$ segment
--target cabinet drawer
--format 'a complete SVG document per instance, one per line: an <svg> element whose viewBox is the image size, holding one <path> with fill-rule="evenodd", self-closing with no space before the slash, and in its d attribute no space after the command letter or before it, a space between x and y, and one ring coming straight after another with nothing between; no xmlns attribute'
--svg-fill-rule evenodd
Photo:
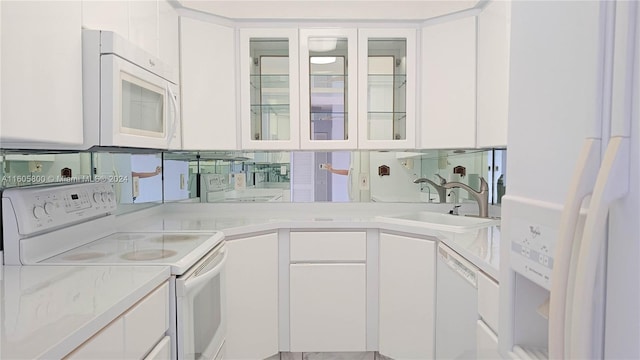
<svg viewBox="0 0 640 360"><path fill-rule="evenodd" d="M118 318L100 331L66 357L64 359L119 359L123 358L124 352L123 336L124 332L124 326L122 318Z"/></svg>
<svg viewBox="0 0 640 360"><path fill-rule="evenodd" d="M476 327L476 333L477 347L476 349L477 359L500 359L498 348L498 339L496 335L482 320L478 320Z"/></svg>
<svg viewBox="0 0 640 360"><path fill-rule="evenodd" d="M482 273L479 273L478 280L478 314L491 329L497 334L498 332L499 297L499 285L491 278Z"/></svg>
<svg viewBox="0 0 640 360"><path fill-rule="evenodd" d="M168 318L168 283L164 284L142 300L124 315L126 357L140 359L163 337L169 325Z"/></svg>
<svg viewBox="0 0 640 360"><path fill-rule="evenodd" d="M143 360L171 360L171 345L169 336L165 336Z"/></svg>
<svg viewBox="0 0 640 360"><path fill-rule="evenodd" d="M309 261L364 261L366 258L366 232L291 232L290 237L290 256L292 262Z"/></svg>

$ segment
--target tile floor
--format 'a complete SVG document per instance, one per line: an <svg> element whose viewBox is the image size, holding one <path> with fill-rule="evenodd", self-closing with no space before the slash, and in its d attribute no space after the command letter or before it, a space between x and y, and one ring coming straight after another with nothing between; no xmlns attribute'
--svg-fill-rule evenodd
<svg viewBox="0 0 640 360"><path fill-rule="evenodd" d="M375 352L338 352L334 353L326 352L309 352L303 353L299 352L295 353L289 352L282 352L264 360L394 360Z"/></svg>

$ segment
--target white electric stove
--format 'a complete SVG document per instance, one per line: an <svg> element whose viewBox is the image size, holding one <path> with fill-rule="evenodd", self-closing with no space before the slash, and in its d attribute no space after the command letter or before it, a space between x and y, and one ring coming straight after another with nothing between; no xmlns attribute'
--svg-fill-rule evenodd
<svg viewBox="0 0 640 360"><path fill-rule="evenodd" d="M175 358L180 359L221 358L223 354L224 335L226 331L224 266L226 259L223 233L212 231L207 232L119 231L114 213L117 208L113 186L107 183L79 183L51 186L42 186L8 189L2 193L2 203L4 263L8 265L57 265L166 266L171 269L170 304L171 334ZM212 320L203 322L204 317Z"/></svg>

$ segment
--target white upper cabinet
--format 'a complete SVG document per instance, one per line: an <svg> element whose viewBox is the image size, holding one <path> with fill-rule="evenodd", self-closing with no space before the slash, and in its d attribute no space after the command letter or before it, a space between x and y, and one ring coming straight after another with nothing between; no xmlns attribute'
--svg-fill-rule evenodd
<svg viewBox="0 0 640 360"><path fill-rule="evenodd" d="M236 77L235 32L233 28L187 17L180 17L180 24L182 119L183 148L190 150L234 150L238 148L237 135L236 100Z"/></svg>
<svg viewBox="0 0 640 360"><path fill-rule="evenodd" d="M508 102L509 70L510 20L510 1L490 1L478 16L478 73L477 82L478 90L477 99L478 103L477 110L477 147L495 147L506 146L507 134Z"/></svg>
<svg viewBox="0 0 640 360"><path fill-rule="evenodd" d="M1 86L0 143L2 148L32 148L36 149L79 148L83 143L82 90L81 2L71 1L66 2L48 1L1 1L0 5L1 9L1 47L0 51L1 63Z"/></svg>
<svg viewBox="0 0 640 360"><path fill-rule="evenodd" d="M242 149L298 149L300 145L299 138L299 114L298 29L242 29L240 33L240 57L241 117Z"/></svg>
<svg viewBox="0 0 640 360"><path fill-rule="evenodd" d="M359 140L358 147L364 149L399 148L415 148L416 72L416 29L359 29L358 34L359 47L358 52L360 58L358 72L359 99L358 104L358 130Z"/></svg>
<svg viewBox="0 0 640 360"><path fill-rule="evenodd" d="M300 29L300 140L302 149L356 149L358 145L357 140L357 109L358 99L357 76L358 59L357 54L357 29Z"/></svg>
<svg viewBox="0 0 640 360"><path fill-rule="evenodd" d="M82 24L83 28L97 30L105 30L112 31L127 39L129 38L129 1L82 1Z"/></svg>
<svg viewBox="0 0 640 360"><path fill-rule="evenodd" d="M472 148L476 146L476 20L474 16L463 18L425 26L422 30L422 78L420 138L420 148Z"/></svg>
<svg viewBox="0 0 640 360"><path fill-rule="evenodd" d="M158 57L176 69L179 67L179 17L174 8L170 5L168 1L162 0L158 2Z"/></svg>
<svg viewBox="0 0 640 360"><path fill-rule="evenodd" d="M160 0L138 1L134 0L124 1L101 1L83 0L82 5L82 26L88 29L113 31L137 46L160 59L165 63L175 68L179 67L178 20L178 14L167 0Z"/></svg>
<svg viewBox="0 0 640 360"><path fill-rule="evenodd" d="M129 40L133 43L151 54L158 55L158 5L157 1L130 1L129 6Z"/></svg>

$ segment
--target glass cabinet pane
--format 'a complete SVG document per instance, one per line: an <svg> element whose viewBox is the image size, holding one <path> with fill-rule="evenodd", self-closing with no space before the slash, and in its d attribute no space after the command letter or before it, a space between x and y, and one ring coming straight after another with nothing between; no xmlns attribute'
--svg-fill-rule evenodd
<svg viewBox="0 0 640 360"><path fill-rule="evenodd" d="M348 96L347 79L348 53L347 48L348 42L346 38L321 37L308 39L309 57L309 95L311 131L310 140L349 140L348 125Z"/></svg>
<svg viewBox="0 0 640 360"><path fill-rule="evenodd" d="M406 140L406 115L407 101L406 80L407 76L406 69L407 42L405 38L394 39L374 39L368 39L367 78L367 113L368 128L367 140Z"/></svg>
<svg viewBox="0 0 640 360"><path fill-rule="evenodd" d="M289 40L273 38L250 39L251 70L250 75L251 139L256 140L290 140L290 97Z"/></svg>

